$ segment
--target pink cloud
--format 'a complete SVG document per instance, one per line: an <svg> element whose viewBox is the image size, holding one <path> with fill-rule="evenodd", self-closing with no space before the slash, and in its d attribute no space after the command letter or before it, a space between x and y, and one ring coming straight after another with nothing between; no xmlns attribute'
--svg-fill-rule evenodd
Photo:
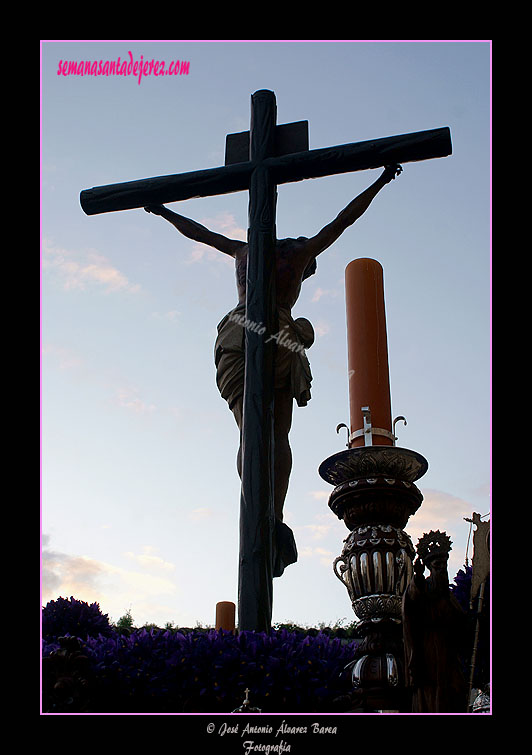
<svg viewBox="0 0 532 755"><path fill-rule="evenodd" d="M62 285L65 290L84 290L91 286L101 286L106 294L121 291L132 293L137 293L140 289L140 284L132 284L124 274L115 267L104 256L93 250L82 252L76 252L60 248L44 239L43 246L42 268L44 272L53 273L62 281Z"/></svg>

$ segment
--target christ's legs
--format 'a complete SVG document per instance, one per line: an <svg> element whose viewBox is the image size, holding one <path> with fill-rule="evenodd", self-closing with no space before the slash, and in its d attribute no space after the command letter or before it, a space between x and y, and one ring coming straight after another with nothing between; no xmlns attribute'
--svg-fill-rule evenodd
<svg viewBox="0 0 532 755"><path fill-rule="evenodd" d="M289 390L285 388L275 390L273 453L274 451L274 483L273 498L275 517L274 542L273 577L278 577L282 575L286 566L297 561L297 549L292 530L283 523L283 509L288 487L292 464L292 455L289 443L288 436L291 427L293 403L293 399ZM237 459L237 467L240 478L242 478L242 398L234 404L232 411L240 431L240 444Z"/></svg>
<svg viewBox="0 0 532 755"><path fill-rule="evenodd" d="M240 442L238 451L237 456L237 470L240 478L242 478L242 428L243 406L243 400L241 396L232 407L232 411L236 421L238 427L240 431Z"/></svg>
<svg viewBox="0 0 532 755"><path fill-rule="evenodd" d="M280 389L275 391L274 416L274 500L275 516L279 521L283 521L283 507L287 493L292 466L292 454L289 442L289 433L292 421L293 398L289 391Z"/></svg>
<svg viewBox="0 0 532 755"><path fill-rule="evenodd" d="M276 519L283 521L283 508L288 488L290 475L292 467L292 455L288 437L292 421L293 398L287 390L275 390L274 409L274 507ZM239 429L242 433L242 399L238 399L232 410ZM241 438L237 458L237 468L240 479L242 476L242 440Z"/></svg>

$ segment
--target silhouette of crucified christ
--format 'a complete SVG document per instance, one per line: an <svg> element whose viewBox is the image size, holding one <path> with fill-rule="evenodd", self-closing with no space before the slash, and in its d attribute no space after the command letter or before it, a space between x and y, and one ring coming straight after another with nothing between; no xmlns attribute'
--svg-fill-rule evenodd
<svg viewBox="0 0 532 755"><path fill-rule="evenodd" d="M304 237L276 240L276 305L279 318L279 333L264 335L276 340L274 403L274 506L277 523L282 523L284 502L286 497L292 465L292 455L289 443L289 433L292 421L293 399L301 406L305 406L310 398L311 372L305 349L310 347L315 339L311 323L304 318L292 319L291 311L300 294L302 282L316 271L316 257L332 245L340 235L362 215L380 190L403 171L397 164L386 167L378 179L344 208L335 219L311 238ZM260 328L261 324L246 321L246 277L248 246L246 242L230 239L170 210L162 205L148 205L144 210L164 218L186 237L214 248L234 258L235 262L238 304L219 324L215 349L216 379L221 395L227 402L234 415L242 436L242 411L244 384L244 328ZM294 541L292 559L289 553L294 536L285 524L281 529L281 537L288 543L284 566L298 559ZM237 458L237 468L241 477L241 443Z"/></svg>

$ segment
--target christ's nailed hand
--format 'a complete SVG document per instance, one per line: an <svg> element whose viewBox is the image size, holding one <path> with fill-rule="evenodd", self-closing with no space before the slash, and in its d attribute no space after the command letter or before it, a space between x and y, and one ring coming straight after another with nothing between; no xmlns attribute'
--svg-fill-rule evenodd
<svg viewBox="0 0 532 755"><path fill-rule="evenodd" d="M151 204L143 208L146 212L158 215L161 215L164 210L164 205L159 205Z"/></svg>
<svg viewBox="0 0 532 755"><path fill-rule="evenodd" d="M403 169L402 169L401 165L397 164L386 166L382 176L385 181L388 182L395 179L396 176L399 176Z"/></svg>

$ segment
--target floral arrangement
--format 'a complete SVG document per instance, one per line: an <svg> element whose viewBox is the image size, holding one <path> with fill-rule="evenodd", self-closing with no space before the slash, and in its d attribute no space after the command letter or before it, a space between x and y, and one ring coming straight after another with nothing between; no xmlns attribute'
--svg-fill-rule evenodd
<svg viewBox="0 0 532 755"><path fill-rule="evenodd" d="M141 629L128 635L115 632L108 636L88 636L84 641L71 637L45 639L43 650L43 710L47 712L169 712L180 713L203 712L230 712L241 705L248 687L252 703L264 712L326 712L335 710L334 700L350 692L349 674L342 672L353 657L357 642L347 642L319 633L313 636L282 629L259 633L246 631L236 634L219 630L181 632Z"/></svg>

